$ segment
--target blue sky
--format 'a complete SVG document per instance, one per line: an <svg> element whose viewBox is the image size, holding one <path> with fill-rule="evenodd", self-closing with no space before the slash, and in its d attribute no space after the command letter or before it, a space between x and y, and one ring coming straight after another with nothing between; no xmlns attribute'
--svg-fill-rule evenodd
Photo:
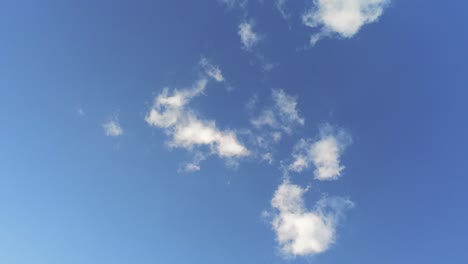
<svg viewBox="0 0 468 264"><path fill-rule="evenodd" d="M0 136L0 264L109 263L418 263L467 262L468 207L466 158L468 154L467 89L468 45L464 2L357 0L258 1L254 0L162 1L7 1L0 3Z"/></svg>

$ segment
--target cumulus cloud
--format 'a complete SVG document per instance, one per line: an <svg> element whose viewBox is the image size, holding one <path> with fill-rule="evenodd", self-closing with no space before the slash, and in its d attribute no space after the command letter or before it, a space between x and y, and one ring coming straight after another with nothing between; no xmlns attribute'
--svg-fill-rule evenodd
<svg viewBox="0 0 468 264"><path fill-rule="evenodd" d="M276 191L271 202L272 207L275 211L273 216L272 227L276 234L276 239L282 253L287 256L305 256L319 254L329 249L336 239L336 227L345 210L352 207L353 203L348 199L338 197L328 198L324 198L317 202L314 210L309 210L305 207L303 195L307 190L286 181L284 181Z"/></svg>
<svg viewBox="0 0 468 264"><path fill-rule="evenodd" d="M121 126L119 124L117 120L111 120L103 124L103 128L107 136L116 137L117 137L123 134L123 130Z"/></svg>
<svg viewBox="0 0 468 264"><path fill-rule="evenodd" d="M195 113L186 107L192 98L202 93L205 89L208 81L205 77L195 82L192 87L180 90L175 90L171 93L168 88L164 88L161 94L156 97L155 101L148 114L146 115L145 120L151 126L162 128L172 139L168 142L169 146L191 150L197 147L207 146L210 150L211 154L215 154L221 157L230 159L243 157L249 155L249 151L240 141L234 131L224 130L218 129L214 121L200 119ZM201 160L199 160L195 163L187 164L185 171L195 171L200 169L199 164Z"/></svg>
<svg viewBox="0 0 468 264"><path fill-rule="evenodd" d="M337 34L342 37L349 38L355 35L360 30L363 25L374 22L378 19L389 2L389 0L314 0L314 6L303 14L302 20L305 25L312 28L318 28L319 32L311 36L310 42L312 46L323 37L332 34Z"/></svg>
<svg viewBox="0 0 468 264"><path fill-rule="evenodd" d="M238 33L240 37L242 45L242 47L246 50L251 50L260 40L260 36L253 30L253 26L252 24L245 21L239 25Z"/></svg>
<svg viewBox="0 0 468 264"><path fill-rule="evenodd" d="M208 76L212 78L218 82L222 82L225 80L222 73L221 69L217 65L213 65L207 58L203 57L202 57L200 61L200 65Z"/></svg>
<svg viewBox="0 0 468 264"><path fill-rule="evenodd" d="M296 145L293 152L293 161L288 168L292 171L300 172L308 168L313 164L315 168L314 175L317 180L337 180L344 168L340 161L340 157L345 149L351 142L351 136L343 130L335 130L329 125L323 125L320 130L320 139L314 142L310 140L301 139Z"/></svg>

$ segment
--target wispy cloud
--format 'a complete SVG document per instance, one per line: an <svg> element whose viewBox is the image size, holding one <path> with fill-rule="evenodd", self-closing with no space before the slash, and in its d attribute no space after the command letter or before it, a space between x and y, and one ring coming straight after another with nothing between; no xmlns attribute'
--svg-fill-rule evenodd
<svg viewBox="0 0 468 264"><path fill-rule="evenodd" d="M217 0L222 4L223 4L229 8L239 7L239 8L243 9L247 8L248 0Z"/></svg>
<svg viewBox="0 0 468 264"><path fill-rule="evenodd" d="M297 97L286 94L283 89L273 89L272 92L273 106L269 108L263 109L259 115L251 119L252 125L257 128L268 127L278 130L282 130L288 133L290 133L292 129L295 125L304 125L305 121L304 118L300 117L297 107ZM277 134L276 137L281 137L282 136Z"/></svg>
<svg viewBox="0 0 468 264"><path fill-rule="evenodd" d="M287 19L291 16L287 13L286 8L286 4L287 0L275 0L275 5L278 10L283 18L286 19Z"/></svg>
<svg viewBox="0 0 468 264"><path fill-rule="evenodd" d="M315 166L314 175L317 180L336 180L340 176L342 171L344 168L340 161L340 156L346 148L351 142L351 136L346 132L342 130L337 130L327 124L321 127L320 132L320 138L316 141L301 139L296 145L294 149L293 156L294 161L289 166L289 170L299 172L309 168L312 163Z"/></svg>
<svg viewBox="0 0 468 264"><path fill-rule="evenodd" d="M119 123L117 119L113 120L111 120L103 124L103 128L107 136L116 137L120 136L123 134L123 130Z"/></svg>
<svg viewBox="0 0 468 264"><path fill-rule="evenodd" d="M245 50L250 51L260 40L260 36L255 32L254 32L252 23L250 23L245 21L241 23L240 23L238 31L238 33L240 37L242 46Z"/></svg>
<svg viewBox="0 0 468 264"><path fill-rule="evenodd" d="M362 26L376 21L383 12L384 8L388 5L389 0L314 0L314 6L310 9L306 11L302 17L302 20L305 25L312 28L318 28L319 31L311 36L310 43L312 46L322 38L333 34L337 34L342 37L349 38L355 35L360 30Z"/></svg>
<svg viewBox="0 0 468 264"><path fill-rule="evenodd" d="M283 119L289 123L297 123L304 126L304 118L300 117L297 108L297 98L289 95L284 92L281 88L280 90L273 90L272 95L276 106L279 111L280 115Z"/></svg>
<svg viewBox="0 0 468 264"><path fill-rule="evenodd" d="M218 82L222 82L225 81L224 77L220 68L219 67L219 66L212 64L207 58L203 57L202 57L200 61L200 65L207 75L212 78Z"/></svg>
<svg viewBox="0 0 468 264"><path fill-rule="evenodd" d="M77 114L81 117L87 116L86 115L86 111L85 113L84 109L80 108L77 109Z"/></svg>
<svg viewBox="0 0 468 264"><path fill-rule="evenodd" d="M297 107L297 97L286 94L283 90L272 90L271 98L272 102L271 104L263 109L257 114L250 118L250 122L253 128L252 132L254 135L253 140L253 144L261 154L259 158L263 161L267 161L269 164L273 164L273 153L275 153L274 147L278 144L283 137L283 132L290 135L293 134L293 129L298 125L303 125L305 121L299 114ZM258 96L252 96L247 104L247 108L251 113L255 110L258 99Z"/></svg>
<svg viewBox="0 0 468 264"><path fill-rule="evenodd" d="M279 245L281 252L286 256L304 256L318 254L324 252L335 242L336 236L336 227L345 210L355 205L348 199L338 197L324 198L317 202L314 210L309 210L305 207L303 195L307 190L297 185L292 184L285 180L276 191L271 202L272 209L275 209L272 222L272 227L276 234L276 239Z"/></svg>

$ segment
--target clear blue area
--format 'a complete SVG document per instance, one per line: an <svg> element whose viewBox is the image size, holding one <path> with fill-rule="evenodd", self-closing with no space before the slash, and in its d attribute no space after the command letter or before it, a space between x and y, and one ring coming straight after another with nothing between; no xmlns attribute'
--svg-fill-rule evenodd
<svg viewBox="0 0 468 264"><path fill-rule="evenodd" d="M352 39L324 39L311 49L301 51L310 33L296 17L286 24L272 4L253 2L249 15L265 38L256 49L278 66L265 73L255 56L241 49L237 29L242 14L227 9L215 1L7 1L0 2L0 263L10 264L195 263L341 263L378 264L411 263L468 263L468 194L466 190L468 183L468 24L466 18L467 3L459 1L394 0L377 23L367 25ZM307 206L313 206L317 192L350 197L356 204L339 227L337 243L326 252L313 258L282 259L279 255L273 231L261 217L281 179L280 170L254 160L242 162L238 169L227 168L222 160L212 157L203 163L201 172L190 174L176 173L180 163L191 158L187 152L179 149L169 150L165 144L167 138L162 131L148 126L143 119L155 96L165 87L187 87L198 77L197 63L203 54L219 66L234 90L230 92L212 82L204 95L194 100L194 107L205 118L215 120L220 128L247 128L249 115L243 105L256 93L266 105L272 88L280 88L298 97L300 111L307 123L283 142L277 151L280 158L288 158L297 139L316 135L318 123L327 122L346 128L355 139L342 158L346 171L340 181L317 183L306 196ZM105 137L101 124L116 114L126 134L117 138ZM292 177L296 183L307 184L313 182L310 171ZM81 118L76 111L81 108L86 114Z"/></svg>

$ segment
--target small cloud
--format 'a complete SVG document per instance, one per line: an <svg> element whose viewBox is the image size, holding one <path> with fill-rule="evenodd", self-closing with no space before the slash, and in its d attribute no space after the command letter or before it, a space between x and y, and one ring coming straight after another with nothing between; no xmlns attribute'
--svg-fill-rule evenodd
<svg viewBox="0 0 468 264"><path fill-rule="evenodd" d="M379 18L390 1L388 0L314 0L314 7L306 11L302 17L303 24L312 28L318 28L320 31L312 35L310 40L310 44L313 45L324 37L332 34L336 34L345 38L350 38L356 34L361 28L363 25L375 22Z"/></svg>
<svg viewBox="0 0 468 264"><path fill-rule="evenodd" d="M277 189L271 202L271 206L275 210L271 224L276 234L276 239L283 254L288 257L305 256L309 256L325 252L336 241L336 227L345 210L353 207L355 205L349 199L338 197L324 198L317 202L314 209L310 210L305 207L303 195L307 190L290 183L286 180ZM270 216L264 213L265 217Z"/></svg>
<svg viewBox="0 0 468 264"><path fill-rule="evenodd" d="M200 166L196 164L192 163L189 163L185 164L185 165L183 169L184 172L195 172L200 170Z"/></svg>
<svg viewBox="0 0 468 264"><path fill-rule="evenodd" d="M218 82L222 82L225 80L222 74L222 72L218 65L213 65L207 58L203 57L202 57L200 61L200 65L207 75L212 78Z"/></svg>
<svg viewBox="0 0 468 264"><path fill-rule="evenodd" d="M79 108L77 109L77 113L80 117L84 117L86 115L85 111L81 108Z"/></svg>
<svg viewBox="0 0 468 264"><path fill-rule="evenodd" d="M250 51L260 40L260 38L258 34L253 31L253 26L252 24L245 21L239 25L238 35L239 34L241 40L242 46L245 50Z"/></svg>
<svg viewBox="0 0 468 264"><path fill-rule="evenodd" d="M271 135L273 140L275 141L273 142L278 142L280 141L282 137L282 133L277 131L278 132L273 132Z"/></svg>
<svg viewBox="0 0 468 264"><path fill-rule="evenodd" d="M276 106L279 110L281 116L286 120L291 123L297 123L301 125L304 125L304 118L300 117L296 108L297 108L297 98L293 96L291 96L287 94L281 89L279 90L273 90L272 95Z"/></svg>
<svg viewBox="0 0 468 264"><path fill-rule="evenodd" d="M186 172L188 173L193 172L200 171L201 168L200 163L207 158L205 156L202 152L196 152L192 161L192 162L185 163L179 170L179 172Z"/></svg>
<svg viewBox="0 0 468 264"><path fill-rule="evenodd" d="M120 136L123 134L123 130L119 124L117 120L112 120L108 122L103 124L103 128L107 136L116 137Z"/></svg>
<svg viewBox="0 0 468 264"><path fill-rule="evenodd" d="M273 156L271 152L266 152L268 153L264 153L261 158L262 160L263 161L264 161L271 165L272 163L273 165Z"/></svg>
<svg viewBox="0 0 468 264"><path fill-rule="evenodd" d="M336 180L338 178L345 167L341 165L340 158L341 155L346 148L351 142L351 137L349 134L342 130L335 131L329 124L321 126L320 139L314 142L310 140L301 139L295 146L293 154L294 161L289 165L289 170L299 172L309 168L312 163L315 166L314 175L317 180Z"/></svg>

